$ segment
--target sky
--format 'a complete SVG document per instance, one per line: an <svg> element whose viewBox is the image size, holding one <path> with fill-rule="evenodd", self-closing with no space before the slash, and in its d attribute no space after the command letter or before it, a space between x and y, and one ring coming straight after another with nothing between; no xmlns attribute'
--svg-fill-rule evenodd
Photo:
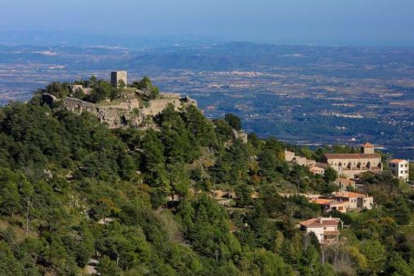
<svg viewBox="0 0 414 276"><path fill-rule="evenodd" d="M146 1L138 0L0 0L0 31L48 31L111 34L166 36L193 35L222 38L235 41L246 41L282 44L351 45L394 45L414 46L414 0L150 0Z"/></svg>

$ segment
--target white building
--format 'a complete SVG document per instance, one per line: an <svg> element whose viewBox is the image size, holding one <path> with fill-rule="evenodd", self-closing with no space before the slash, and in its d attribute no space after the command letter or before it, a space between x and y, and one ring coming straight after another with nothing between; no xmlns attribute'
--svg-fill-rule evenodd
<svg viewBox="0 0 414 276"><path fill-rule="evenodd" d="M391 171L393 175L405 181L408 181L409 179L409 161L407 160L398 159L394 159L389 162L389 166Z"/></svg>
<svg viewBox="0 0 414 276"><path fill-rule="evenodd" d="M313 218L299 223L301 230L307 234L313 232L316 236L321 244L333 244L338 242L339 240L340 231L342 227L342 221L338 218L334 218L330 217L328 218L322 217L317 218Z"/></svg>

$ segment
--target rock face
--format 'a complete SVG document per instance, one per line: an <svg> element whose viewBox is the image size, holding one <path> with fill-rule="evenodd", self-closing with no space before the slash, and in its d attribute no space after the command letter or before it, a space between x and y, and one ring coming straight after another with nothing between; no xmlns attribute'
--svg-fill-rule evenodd
<svg viewBox="0 0 414 276"><path fill-rule="evenodd" d="M248 141L248 134L243 131L242 130L238 131L234 129L233 130L233 135L234 139L241 139L244 144L246 144Z"/></svg>
<svg viewBox="0 0 414 276"><path fill-rule="evenodd" d="M63 101L63 107L68 110L75 113L80 114L86 111L94 115L98 118L101 123L107 124L109 128L120 128L128 126L128 119L131 119L128 115L127 109L120 108L108 106L100 106L74 98L65 98ZM142 122L138 115L132 123L136 123L138 125Z"/></svg>
<svg viewBox="0 0 414 276"><path fill-rule="evenodd" d="M160 113L171 103L177 111L181 106L197 105L196 101L188 97L181 98L175 97L163 98L149 101L145 106L141 106L139 99L128 99L116 105L99 105L73 98L68 97L62 100L62 107L74 113L81 114L84 112L88 112L96 116L101 123L108 125L108 127L113 129L130 127L141 128L146 128L148 122L147 118L156 116ZM46 98L49 100L56 101L56 99Z"/></svg>

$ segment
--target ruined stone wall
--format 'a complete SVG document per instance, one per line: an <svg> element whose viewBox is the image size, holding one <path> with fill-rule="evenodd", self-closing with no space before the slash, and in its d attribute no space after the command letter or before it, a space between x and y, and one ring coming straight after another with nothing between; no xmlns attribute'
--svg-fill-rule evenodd
<svg viewBox="0 0 414 276"><path fill-rule="evenodd" d="M108 106L98 106L94 104L77 99L73 98L65 98L63 101L64 108L74 113L81 114L86 111L96 116L101 123L107 124L109 128L118 128L127 127L129 123L139 125L144 119L140 116L132 116L132 114L129 114L128 110L120 108Z"/></svg>
<svg viewBox="0 0 414 276"><path fill-rule="evenodd" d="M141 106L139 99L128 99L116 105L103 106L68 97L68 98L63 99L63 107L68 110L78 114L81 114L86 111L96 116L101 123L107 124L109 128L122 128L130 126L138 128L146 127L142 124L147 121L146 118L155 116L162 112L170 103L174 106L175 110L179 110L184 105L196 105L197 103L193 100L187 97L179 99L175 98L169 99L158 99L149 101L147 107Z"/></svg>
<svg viewBox="0 0 414 276"><path fill-rule="evenodd" d="M142 109L142 113L147 116L155 116L160 113L170 104L174 105L176 111L177 110L181 107L181 101L178 99L155 99L157 100L153 100L149 101L149 106Z"/></svg>

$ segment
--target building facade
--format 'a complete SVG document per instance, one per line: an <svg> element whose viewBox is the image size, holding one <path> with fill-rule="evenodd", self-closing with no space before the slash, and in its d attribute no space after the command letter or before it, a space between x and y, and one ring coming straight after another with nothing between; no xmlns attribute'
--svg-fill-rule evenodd
<svg viewBox="0 0 414 276"><path fill-rule="evenodd" d="M389 162L389 166L390 170L394 176L401 179L405 181L408 181L409 179L409 161L407 160L398 159L394 159Z"/></svg>
<svg viewBox="0 0 414 276"><path fill-rule="evenodd" d="M330 217L328 218L320 217L318 218L313 218L299 223L301 230L307 234L313 232L316 236L320 244L326 245L329 244L336 244L339 240L340 231L342 228L342 221L338 218L334 218Z"/></svg>
<svg viewBox="0 0 414 276"><path fill-rule="evenodd" d="M339 177L336 182L337 185L341 191L346 191L355 189L356 183L355 181L351 179L341 178Z"/></svg>
<svg viewBox="0 0 414 276"><path fill-rule="evenodd" d="M297 164L297 165L309 168L311 172L315 175L317 174L322 175L324 174L324 168L320 167L318 167L316 162L317 161L308 159L305 157L298 156L293 152L286 150L284 152L285 157L285 161Z"/></svg>
<svg viewBox="0 0 414 276"><path fill-rule="evenodd" d="M349 207L349 202L345 200L338 200L333 198L327 199L329 198L320 198L316 199L313 199L309 201L309 202L320 205L324 213L329 213L333 211L336 211L342 213L347 213L347 211Z"/></svg>
<svg viewBox="0 0 414 276"><path fill-rule="evenodd" d="M334 199L342 201L348 201L348 208L351 209L368 209L368 210L372 209L374 204L374 198L364 194L352 192L338 192L333 195Z"/></svg>
<svg viewBox="0 0 414 276"><path fill-rule="evenodd" d="M358 178L362 173L369 172L377 173L383 171L383 166L380 155L375 152L375 148L371 143L367 143L362 146L362 153L350 153L344 154L328 153L324 155L324 162L332 168L337 171L338 175L341 177L349 179L354 178Z"/></svg>

